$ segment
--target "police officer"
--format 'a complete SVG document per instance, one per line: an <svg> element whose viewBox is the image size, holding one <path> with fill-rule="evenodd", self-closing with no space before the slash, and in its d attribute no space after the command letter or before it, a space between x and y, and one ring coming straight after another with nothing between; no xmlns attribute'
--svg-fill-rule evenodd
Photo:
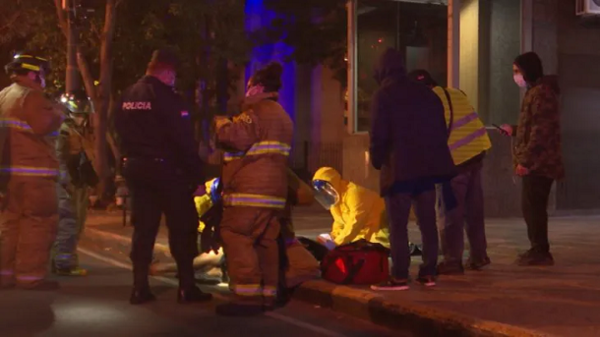
<svg viewBox="0 0 600 337"><path fill-rule="evenodd" d="M88 118L93 111L93 105L84 90L77 90L61 96L61 101L68 111L69 118L65 120L60 130L57 142L57 153L61 170L61 178L58 187L59 213L59 223L57 237L54 245L53 268L55 274L67 276L83 276L87 274L86 270L79 267L77 253L77 245L85 224L89 199L89 190L98 184L99 180L94 168L93 162L95 161L93 129Z"/></svg>
<svg viewBox="0 0 600 337"><path fill-rule="evenodd" d="M211 300L212 296L203 292L195 286L193 259L198 255L197 242L197 216L192 195L197 187L204 181L202 175L203 164L200 159L188 113L182 101L174 91L177 61L175 55L166 50L157 50L153 54L145 76L125 91L115 114L115 126L120 139L120 144L123 155L123 174L131 191L134 232L132 240L131 258L133 263L134 288L130 300L131 304L141 304L156 299L149 289L148 272L152 257L153 249L162 214L164 212L169 230L169 240L171 252L177 263L179 272L178 302L183 303Z"/></svg>

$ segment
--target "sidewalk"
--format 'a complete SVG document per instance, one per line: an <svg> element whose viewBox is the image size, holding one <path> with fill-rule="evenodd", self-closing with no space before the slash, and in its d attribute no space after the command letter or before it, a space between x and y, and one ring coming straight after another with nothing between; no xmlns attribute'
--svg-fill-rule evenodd
<svg viewBox="0 0 600 337"><path fill-rule="evenodd" d="M600 237L600 216L552 218L550 224L551 240L556 266L525 268L512 265L518 251L527 248L526 230L522 220L489 220L487 229L489 252L493 264L483 272L468 272L463 276L442 277L434 289L424 289L415 284L408 292L374 292L365 287L352 287L338 286L322 281L307 282L296 294L298 298L392 327L407 328L419 336L542 336L547 335L570 336L600 336L600 254L597 243ZM120 214L102 215L92 214L86 232L86 239L103 243L98 246L116 250L119 255L124 257L128 254L131 227L123 227ZM325 213L298 212L294 220L300 234L320 233L326 229L330 222ZM156 247L168 257L165 232L161 232ZM410 235L412 242L421 242L415 225L410 225ZM412 272L415 276L419 258L414 258Z"/></svg>

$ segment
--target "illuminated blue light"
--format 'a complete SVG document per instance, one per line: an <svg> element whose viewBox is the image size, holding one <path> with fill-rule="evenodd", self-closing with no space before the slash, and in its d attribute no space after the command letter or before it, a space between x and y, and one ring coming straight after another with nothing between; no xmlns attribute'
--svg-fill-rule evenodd
<svg viewBox="0 0 600 337"><path fill-rule="evenodd" d="M253 73L270 62L275 61L280 62L283 66L284 70L282 76L283 86L280 92L280 103L295 122L296 78L296 71L294 62L284 62L285 58L293 52L293 48L281 42L254 47L252 52L251 59L246 69L246 81L250 78ZM251 32L268 25L277 16L274 12L267 9L264 5L263 0L247 0L245 5L246 23L246 31Z"/></svg>

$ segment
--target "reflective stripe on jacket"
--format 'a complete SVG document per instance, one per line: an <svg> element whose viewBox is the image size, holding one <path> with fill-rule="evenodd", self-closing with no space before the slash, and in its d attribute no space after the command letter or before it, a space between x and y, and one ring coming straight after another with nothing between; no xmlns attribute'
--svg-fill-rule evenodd
<svg viewBox="0 0 600 337"><path fill-rule="evenodd" d="M56 178L59 173L55 149L56 140L63 115L60 107L46 98L42 92L17 83L16 83L0 91L0 174L4 177L31 177Z"/></svg>
<svg viewBox="0 0 600 337"><path fill-rule="evenodd" d="M227 162L247 156L255 156L263 154L280 154L288 157L291 149L289 145L281 142L273 141L262 141L254 144L246 153L242 152L225 152L224 157L224 161Z"/></svg>
<svg viewBox="0 0 600 337"><path fill-rule="evenodd" d="M449 103L443 88L438 86L433 89L443 103L445 112L446 122L451 128L448 143L453 159L455 165L459 165L491 148L491 142L484 125L465 94L459 90L452 88L446 88L451 100L453 109L453 119L451 123L451 112Z"/></svg>
<svg viewBox="0 0 600 337"><path fill-rule="evenodd" d="M228 152L224 157L224 162L222 175L223 191L223 201L225 206L239 206L279 209L284 209L288 192L288 158L293 137L293 123L281 105L263 95L246 98L245 106L242 113L231 121L221 123L216 132L217 144Z"/></svg>

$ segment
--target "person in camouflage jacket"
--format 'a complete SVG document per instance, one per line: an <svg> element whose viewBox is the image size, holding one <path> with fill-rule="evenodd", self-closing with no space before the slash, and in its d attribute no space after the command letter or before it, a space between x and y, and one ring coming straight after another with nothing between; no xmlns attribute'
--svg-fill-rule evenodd
<svg viewBox="0 0 600 337"><path fill-rule="evenodd" d="M552 265L554 262L549 250L548 233L548 218L547 209L549 196L553 182L564 178L565 172L563 161L561 143L559 101L560 90L555 76L544 76L542 63L537 54L530 52L517 57L513 66L514 81L521 87L527 88L522 104L518 126L503 125L502 129L508 134L514 136L513 157L516 174L523 178L522 191L522 207L531 246L530 250L518 257L517 264L522 265Z"/></svg>

